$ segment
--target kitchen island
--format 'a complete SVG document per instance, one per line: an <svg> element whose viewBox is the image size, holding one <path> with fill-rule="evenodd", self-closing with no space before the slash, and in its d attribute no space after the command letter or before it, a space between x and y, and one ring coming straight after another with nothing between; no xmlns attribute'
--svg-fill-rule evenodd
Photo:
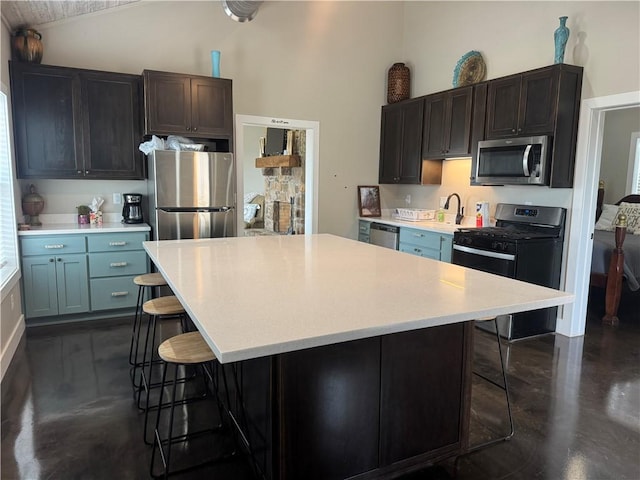
<svg viewBox="0 0 640 480"><path fill-rule="evenodd" d="M231 238L145 242L144 247L227 372L234 378L229 411L265 478L343 479L390 478L467 451L468 436L473 319L569 303L574 298L571 294L362 243L330 235Z"/></svg>

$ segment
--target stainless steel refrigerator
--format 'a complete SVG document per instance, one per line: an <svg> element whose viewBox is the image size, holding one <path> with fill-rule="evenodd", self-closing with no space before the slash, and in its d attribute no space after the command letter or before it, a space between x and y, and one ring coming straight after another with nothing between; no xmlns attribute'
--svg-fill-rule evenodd
<svg viewBox="0 0 640 480"><path fill-rule="evenodd" d="M153 237L158 240L226 237L235 236L236 228L236 181L233 155L228 153L193 152L189 151L165 151L157 150L150 155L149 160L148 192L149 198L149 214Z"/></svg>

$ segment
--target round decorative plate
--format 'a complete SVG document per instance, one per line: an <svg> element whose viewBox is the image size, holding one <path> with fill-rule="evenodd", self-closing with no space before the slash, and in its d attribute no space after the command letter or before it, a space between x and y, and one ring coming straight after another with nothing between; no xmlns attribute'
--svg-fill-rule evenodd
<svg viewBox="0 0 640 480"><path fill-rule="evenodd" d="M454 70L453 79L453 86L458 87L473 84L484 80L486 73L486 66L481 54L477 51L470 51L461 57Z"/></svg>

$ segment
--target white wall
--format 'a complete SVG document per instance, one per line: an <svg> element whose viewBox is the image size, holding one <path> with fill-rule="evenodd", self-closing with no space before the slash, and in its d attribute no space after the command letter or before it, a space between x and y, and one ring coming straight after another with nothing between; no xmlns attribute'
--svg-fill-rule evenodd
<svg viewBox="0 0 640 480"><path fill-rule="evenodd" d="M259 141L260 137L266 137L266 128L258 126L244 126L244 140L243 153L244 151L243 168L244 190L245 194L250 192L265 193L265 183L261 168L256 168L255 163L256 158L260 156L260 148ZM242 202L238 201L239 206Z"/></svg>
<svg viewBox="0 0 640 480"><path fill-rule="evenodd" d="M605 181L605 190L604 203L613 204L626 195L627 179L631 138L633 132L640 132L640 108L631 108L606 112L603 137L600 173L600 180Z"/></svg>
<svg viewBox="0 0 640 480"><path fill-rule="evenodd" d="M563 62L584 67L582 99L637 90L640 83L640 2L543 2L537 1L481 2L406 2L404 12L404 53L400 61L405 61L412 71L412 96L419 96L452 88L453 71L459 58L470 50L481 51L487 67L487 80L553 64L554 58L553 32L559 25L558 17L568 15L567 25L571 31ZM496 203L530 201L535 204L571 208L572 190L541 187L471 187L468 183L468 171L457 161L445 161L442 186L385 186L381 192L383 209L403 206L406 195L411 194L413 206L421 208L438 208L438 198L454 191L460 194L469 212L477 199L490 201L493 215Z"/></svg>
<svg viewBox="0 0 640 480"><path fill-rule="evenodd" d="M319 209L319 230L356 238L356 185L377 183L380 108L386 101L386 71L395 61L405 61L412 71L412 97L451 88L452 73L458 59L469 50L481 50L487 64L487 78L495 78L553 63L553 35L560 15L567 15L571 31L564 62L585 66L583 98L635 90L640 83L640 2L627 2L264 2L253 22L239 24L228 19L218 2L153 1L140 3L39 27L45 47L44 63L135 73L151 69L210 75L210 49L222 51L221 76L234 79L234 113L315 120L321 122ZM402 206L407 193L412 194L412 206L434 208L439 197L457 190L469 210L476 200L519 202L524 196L534 203L570 206L572 190L531 187L469 187L460 161L446 163L442 187L388 186L382 187L382 208ZM110 199L110 193L123 190L118 182L88 181L78 194L70 194L67 185L54 181L38 181L38 186L50 209L68 209L96 192ZM127 188L145 193L137 184ZM106 203L105 208L119 209Z"/></svg>
<svg viewBox="0 0 640 480"><path fill-rule="evenodd" d="M402 44L402 2L264 2L253 22L237 23L225 15L220 2L161 1L143 2L97 14L39 27L44 43L43 63L82 68L90 68L140 74L143 68L206 75L211 75L210 49L221 50L221 76L233 79L235 113L319 121L321 125L320 150L319 231L355 237L357 229L356 185L377 181L380 107L385 100L386 69L399 57ZM96 182L92 190L106 193L116 188L105 182ZM54 191L46 182L40 181L37 188L44 191ZM63 200L66 205L76 204L68 198Z"/></svg>

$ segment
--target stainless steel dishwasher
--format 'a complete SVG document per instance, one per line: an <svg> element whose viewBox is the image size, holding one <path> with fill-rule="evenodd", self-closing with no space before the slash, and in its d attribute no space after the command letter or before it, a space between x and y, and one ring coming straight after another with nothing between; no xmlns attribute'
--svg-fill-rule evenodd
<svg viewBox="0 0 640 480"><path fill-rule="evenodd" d="M372 222L370 228L370 243L376 245L397 250L399 241L399 227L383 224Z"/></svg>

